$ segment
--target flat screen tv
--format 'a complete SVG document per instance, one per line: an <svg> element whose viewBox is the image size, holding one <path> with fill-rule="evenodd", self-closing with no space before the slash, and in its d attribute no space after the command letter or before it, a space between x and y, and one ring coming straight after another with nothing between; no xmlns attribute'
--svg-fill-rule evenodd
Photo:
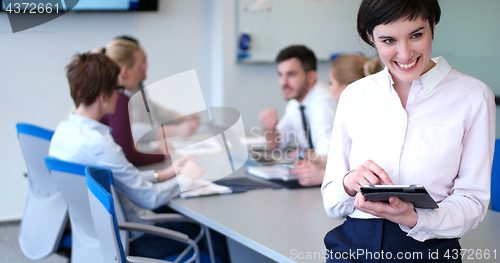
<svg viewBox="0 0 500 263"><path fill-rule="evenodd" d="M12 12L16 12L16 13L30 10L31 6L25 7L26 3L29 3L34 6L38 6L39 2L45 4L50 3L53 10L57 9L60 11L72 11L83 12L87 11L91 12L108 11L158 11L158 0L78 0L47 0L43 1L37 0L28 1L22 0L2 0L2 11Z"/></svg>

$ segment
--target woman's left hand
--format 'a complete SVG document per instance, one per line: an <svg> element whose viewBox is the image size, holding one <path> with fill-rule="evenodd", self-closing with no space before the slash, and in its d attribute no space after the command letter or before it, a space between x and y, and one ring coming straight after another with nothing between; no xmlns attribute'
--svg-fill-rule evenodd
<svg viewBox="0 0 500 263"><path fill-rule="evenodd" d="M299 184L303 186L310 186L319 185L323 182L325 171L325 169L309 161L303 160L297 160L294 165L296 169L290 169L289 172L298 178Z"/></svg>
<svg viewBox="0 0 500 263"><path fill-rule="evenodd" d="M359 210L373 215L379 217L384 218L393 222L399 224L412 228L417 224L418 219L418 215L414 209L413 203L403 201L396 197L390 197L389 203L379 202L371 202L367 200L361 193L358 193L355 200L354 205Z"/></svg>

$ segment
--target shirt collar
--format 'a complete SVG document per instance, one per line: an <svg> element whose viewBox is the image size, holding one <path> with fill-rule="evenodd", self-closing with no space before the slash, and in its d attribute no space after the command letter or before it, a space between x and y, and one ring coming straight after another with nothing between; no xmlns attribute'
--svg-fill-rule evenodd
<svg viewBox="0 0 500 263"><path fill-rule="evenodd" d="M437 64L427 72L420 77L419 79L422 83L425 92L428 94L442 81L449 72L451 69L451 67L443 57L436 57L438 58L434 58L431 60Z"/></svg>
<svg viewBox="0 0 500 263"><path fill-rule="evenodd" d="M137 92L133 91L132 91L126 89L125 88L124 93L129 99Z"/></svg>
<svg viewBox="0 0 500 263"><path fill-rule="evenodd" d="M312 93L315 93L317 89L317 79L315 83L313 86L308 92L303 100L299 103L300 105L309 106L312 100L313 100L314 94Z"/></svg>
<svg viewBox="0 0 500 263"><path fill-rule="evenodd" d="M77 115L73 113L72 112L69 116L68 121L71 124L73 124L80 127L84 127L104 133L106 133L110 134L112 129L108 126L90 118L79 115Z"/></svg>
<svg viewBox="0 0 500 263"><path fill-rule="evenodd" d="M383 74L387 76L387 80L388 82L386 86L386 87L390 88L386 91L391 92L393 90L393 86L394 82L392 78L392 76L389 72L388 68L386 67L382 70L382 74Z"/></svg>
<svg viewBox="0 0 500 263"><path fill-rule="evenodd" d="M441 82L451 69L451 67L443 57L438 57L430 59L437 64L427 72L412 82L415 83L421 82L423 86L425 92L428 94ZM387 76L389 91L393 90L393 86L394 82L390 73L389 72L387 67L385 67L382 72Z"/></svg>

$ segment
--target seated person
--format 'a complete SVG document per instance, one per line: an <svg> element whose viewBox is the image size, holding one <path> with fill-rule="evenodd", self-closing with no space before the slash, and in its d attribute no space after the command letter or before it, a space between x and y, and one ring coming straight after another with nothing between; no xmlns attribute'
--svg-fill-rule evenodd
<svg viewBox="0 0 500 263"><path fill-rule="evenodd" d="M362 55L353 53L354 54L345 54L337 56L333 61L332 65L329 72L330 88L334 98L338 103L342 91L351 83L364 77L378 72L383 69L380 59L376 57L370 60L363 56ZM297 160L294 165L296 168L289 171L303 181L303 185L316 185L317 183L316 179L323 179L325 172L325 166L317 156L314 151L304 150L302 160Z"/></svg>
<svg viewBox="0 0 500 263"><path fill-rule="evenodd" d="M151 210L162 206L180 193L179 185L187 187L204 172L192 158L183 158L164 170L156 171L152 170L140 171L127 160L120 146L115 143L109 127L97 121L107 114L113 114L119 97L123 91L123 87L117 87L117 80L120 69L117 64L103 54L80 54L75 56L67 68L67 76L70 88L70 92L76 108L67 121L62 121L58 126L52 138L49 150L49 155L62 160L101 167L112 170L113 178L127 217L130 222L145 223L140 219L141 215L152 214ZM182 244L174 241L146 234L139 236L132 232L132 241L130 245L130 254L134 255L159 258L175 253L184 248ZM148 252L143 250L137 253L135 248L144 242L149 242L154 239L162 248L150 247ZM175 171L181 171L177 177Z"/></svg>
<svg viewBox="0 0 500 263"><path fill-rule="evenodd" d="M325 84L317 80L317 61L314 52L304 46L290 46L280 51L277 57L279 81L284 99L288 100L284 115L278 122L276 108L267 108L258 115L263 127L263 133L270 150L279 149L284 150L290 143L297 141L301 149L309 149L314 151L319 162L326 164L326 157L328 150L335 113L336 104L335 100ZM305 186L322 184L323 176L315 176L315 178L305 178L311 176L300 173L299 178L299 183ZM287 156L293 158L298 157L298 150Z"/></svg>
<svg viewBox="0 0 500 263"><path fill-rule="evenodd" d="M131 120L134 120L129 115L129 102L130 98L136 91L141 82L145 79L147 66L145 53L136 41L127 37L120 37L107 44L105 48L94 49L94 53L102 53L109 57L120 66L120 72L118 78L118 85L125 88L124 94L119 96L118 99L115 113L103 116L100 121L112 128L112 135L116 143L121 146L128 160L135 166L141 166L161 161L169 156L168 149L166 154L148 154L137 151L134 141L132 132L136 129L131 128ZM167 137L178 136L187 137L193 134L196 130L198 126L198 120L194 118L183 121L179 118L179 123L175 125L165 125L165 132ZM154 106L157 113L168 115L167 117L174 118L181 117L178 113L155 106ZM147 124L147 129L151 129L151 125ZM156 121L156 125L161 124ZM149 105L153 107L154 103Z"/></svg>
<svg viewBox="0 0 500 263"><path fill-rule="evenodd" d="M155 124L163 123L163 120L174 120L172 125L166 126L166 133L168 137L177 136L185 138L190 136L197 130L199 123L199 115L197 114L183 115L171 109L165 108L157 104L149 98L147 91L144 90L153 120ZM144 110L139 109L145 105L136 105L136 101L132 101L131 114L131 125L133 138L137 141L151 129L151 126L149 122L149 118ZM116 38L132 41L139 45L138 39L128 36L121 36ZM143 70L144 75L143 80L146 78L147 64L146 59ZM144 88L141 81L135 92L137 92ZM148 138L151 140L161 138L161 134L157 134L156 138ZM146 136L141 139L145 140L148 136Z"/></svg>

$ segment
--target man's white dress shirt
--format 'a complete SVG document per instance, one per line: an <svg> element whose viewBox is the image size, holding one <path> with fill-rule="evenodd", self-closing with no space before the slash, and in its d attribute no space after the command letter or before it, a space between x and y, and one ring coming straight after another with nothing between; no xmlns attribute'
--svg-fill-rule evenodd
<svg viewBox="0 0 500 263"><path fill-rule="evenodd" d="M139 216L151 213L150 209L154 209L165 204L173 197L177 196L180 192L178 184L183 184L183 187L189 187L192 183L191 179L184 175L179 175L172 179L159 183L155 183L154 170L144 171L140 171L127 160L120 146L116 144L112 136L110 127L92 119L78 115L70 114L69 119L60 123L57 128L52 138L49 151L49 155L58 159L66 161L106 168L112 171L115 185L129 222L133 222L144 223Z"/></svg>
<svg viewBox="0 0 500 263"><path fill-rule="evenodd" d="M419 218L415 227L411 228L400 225L401 229L417 240L422 241L434 238L456 238L477 227L486 214L490 196L490 177L494 147L495 129L495 110L494 95L488 86L476 79L453 70L443 57L432 59L437 63L434 67L412 83L405 110L402 106L400 99L393 87L393 81L387 68L380 72L362 79L348 86L341 95L333 131L324 181L321 188L325 210L331 218L340 218L348 215L355 218L371 218L375 217L354 208L354 197L350 197L344 190L343 179L347 172L360 166L367 160L372 160L386 171L394 184L408 185L415 184L424 185L431 196L439 205L438 209L416 209Z"/></svg>
<svg viewBox="0 0 500 263"><path fill-rule="evenodd" d="M280 143L279 148L284 150L291 142L298 142L301 148L310 148L303 126L301 112L299 108L301 105L305 106L304 112L310 129L312 141L316 153L320 155L327 155L330 141L332 128L335 116L336 102L327 85L317 80L315 84L300 104L296 99L291 99L286 106L284 115L280 120L276 128L282 134L279 138Z"/></svg>

